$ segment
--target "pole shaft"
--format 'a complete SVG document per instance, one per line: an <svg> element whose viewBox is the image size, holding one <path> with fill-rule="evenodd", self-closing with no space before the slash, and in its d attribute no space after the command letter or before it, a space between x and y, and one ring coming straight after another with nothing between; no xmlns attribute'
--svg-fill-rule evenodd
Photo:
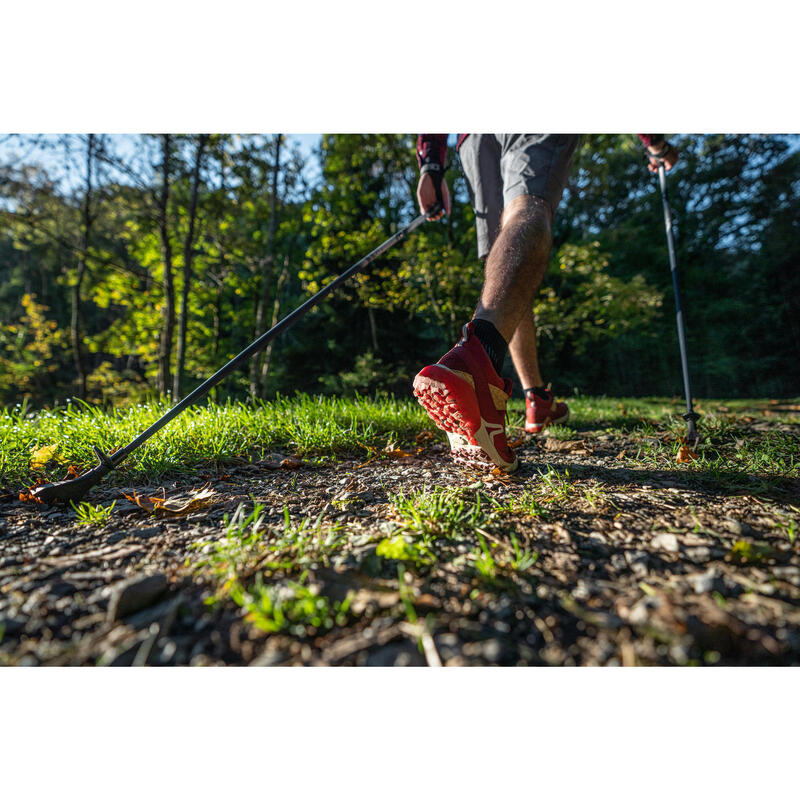
<svg viewBox="0 0 800 800"><path fill-rule="evenodd" d="M357 273L416 229L427 219L426 214L420 214L407 226L396 233L328 284L248 346L140 434L125 447L108 456L115 467L154 434L184 410L201 399L216 385L235 369L265 347L269 342L296 322L336 288Z"/></svg>
<svg viewBox="0 0 800 800"><path fill-rule="evenodd" d="M676 308L676 320L682 368L687 413L693 414L692 399L689 374L686 342L682 308L680 296L671 212L668 200L664 162L660 162L658 169L659 182L661 191L669 258Z"/></svg>

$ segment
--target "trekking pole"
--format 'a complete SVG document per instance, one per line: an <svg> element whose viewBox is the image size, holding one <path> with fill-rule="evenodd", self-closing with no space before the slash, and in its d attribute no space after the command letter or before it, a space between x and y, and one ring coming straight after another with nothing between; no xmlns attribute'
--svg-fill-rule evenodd
<svg viewBox="0 0 800 800"><path fill-rule="evenodd" d="M95 445L91 447L99 461L98 465L77 478L42 485L32 490L32 496L44 502L78 499L153 435L187 408L200 400L215 386L240 365L265 348L268 343L296 322L335 289L411 233L440 210L436 206L419 216L341 274L258 338L124 447L108 455Z"/></svg>
<svg viewBox="0 0 800 800"><path fill-rule="evenodd" d="M693 450L699 441L699 436L695 424L700 415L693 410L683 315L680 297L672 222L671 211L668 199L664 160L659 158L658 171L659 183L661 192L669 257L676 307L676 318L687 413L682 415L687 427L687 443Z"/></svg>

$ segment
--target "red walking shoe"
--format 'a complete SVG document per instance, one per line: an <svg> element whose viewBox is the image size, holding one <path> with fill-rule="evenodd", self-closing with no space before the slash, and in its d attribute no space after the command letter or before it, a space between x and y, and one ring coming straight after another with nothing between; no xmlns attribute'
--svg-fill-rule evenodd
<svg viewBox="0 0 800 800"><path fill-rule="evenodd" d="M539 433L549 425L557 425L566 423L569 418L569 409L565 402L556 403L553 394L550 390L545 390L547 398L542 398L532 392L526 393L526 420L525 429L526 433Z"/></svg>
<svg viewBox="0 0 800 800"><path fill-rule="evenodd" d="M505 433L506 405L512 391L512 383L497 374L481 343L475 335L472 322L463 327L461 341L435 364L423 368L414 379L414 394L436 425L447 433L453 458L468 465L485 467L495 465L504 472L512 472L520 465L517 457L508 444Z"/></svg>

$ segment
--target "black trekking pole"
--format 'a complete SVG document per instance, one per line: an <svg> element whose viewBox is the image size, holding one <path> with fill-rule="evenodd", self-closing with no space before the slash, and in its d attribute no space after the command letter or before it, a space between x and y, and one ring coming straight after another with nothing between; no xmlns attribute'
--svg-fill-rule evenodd
<svg viewBox="0 0 800 800"><path fill-rule="evenodd" d="M269 342L296 322L336 288L414 231L431 216L439 211L435 206L419 216L345 271L253 342L167 412L126 446L108 455L93 444L93 450L98 459L98 465L77 478L42 485L32 490L32 496L44 502L75 500L81 497L143 443L183 411L201 399L216 385L240 365L262 350Z"/></svg>
<svg viewBox="0 0 800 800"><path fill-rule="evenodd" d="M676 320L681 359L686 405L686 413L682 415L687 427L687 443L693 450L699 441L699 436L695 424L700 415L693 410L683 316L679 288L671 212L668 200L665 168L663 159L659 159L658 170L658 175L661 192L671 273L675 298L676 310Z"/></svg>

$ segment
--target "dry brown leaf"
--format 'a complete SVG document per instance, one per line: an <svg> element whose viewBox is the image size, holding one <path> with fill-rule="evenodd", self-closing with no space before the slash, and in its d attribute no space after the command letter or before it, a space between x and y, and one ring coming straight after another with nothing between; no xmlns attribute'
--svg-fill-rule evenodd
<svg viewBox="0 0 800 800"><path fill-rule="evenodd" d="M303 462L299 459L278 453L271 453L269 459L258 462L258 465L267 469L283 469L292 470L300 468Z"/></svg>
<svg viewBox="0 0 800 800"><path fill-rule="evenodd" d="M23 502L31 502L42 503L42 501L32 493L32 490L44 484L44 480L40 477L33 485L19 492L19 500Z"/></svg>
<svg viewBox="0 0 800 800"><path fill-rule="evenodd" d="M582 440L561 440L550 437L545 437L543 443L544 449L557 452L572 452L586 454L590 453L585 444Z"/></svg>
<svg viewBox="0 0 800 800"><path fill-rule="evenodd" d="M508 443L510 448L515 448L520 447L524 442L524 437L520 437Z"/></svg>
<svg viewBox="0 0 800 800"><path fill-rule="evenodd" d="M697 456L695 452L690 449L688 445L682 444L679 449L675 459L677 463L690 463L695 460L697 460Z"/></svg>
<svg viewBox="0 0 800 800"><path fill-rule="evenodd" d="M387 450L384 450L385 455L389 456L391 458L396 458L400 459L413 457L416 454L400 449L391 449Z"/></svg>
<svg viewBox="0 0 800 800"><path fill-rule="evenodd" d="M207 485L192 492L188 498L182 499L166 499L166 497L153 496L147 497L134 492L132 496L124 493L124 496L144 510L157 516L183 516L211 505L217 494Z"/></svg>

